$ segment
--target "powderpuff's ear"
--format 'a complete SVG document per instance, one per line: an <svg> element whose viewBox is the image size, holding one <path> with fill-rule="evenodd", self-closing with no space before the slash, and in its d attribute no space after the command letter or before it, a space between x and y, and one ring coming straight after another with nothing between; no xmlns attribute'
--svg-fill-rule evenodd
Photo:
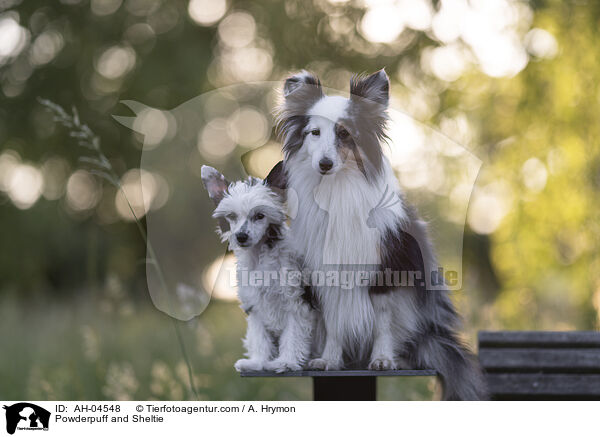
<svg viewBox="0 0 600 437"><path fill-rule="evenodd" d="M266 185L273 189L278 189L283 190L287 188L287 178L286 173L284 167L283 161L279 161L273 168L267 176L264 181L265 185Z"/></svg>
<svg viewBox="0 0 600 437"><path fill-rule="evenodd" d="M264 185L268 187L273 193L277 194L282 202L286 202L286 193L287 179L283 165L283 161L279 161L273 168L264 180Z"/></svg>
<svg viewBox="0 0 600 437"><path fill-rule="evenodd" d="M354 96L367 99L382 105L387 108L389 100L389 90L390 88L389 79L384 69L382 69L368 76L360 75L353 76L350 82L350 92L353 98Z"/></svg>
<svg viewBox="0 0 600 437"><path fill-rule="evenodd" d="M283 90L284 98L288 99L296 94L303 94L312 96L313 98L317 97L320 98L323 94L321 84L319 78L303 69L302 71L286 79Z"/></svg>
<svg viewBox="0 0 600 437"><path fill-rule="evenodd" d="M217 207L223 198L228 187L229 183L222 174L212 167L203 165L201 169L201 178L206 189L211 199Z"/></svg>
<svg viewBox="0 0 600 437"><path fill-rule="evenodd" d="M281 197L282 201L285 201L287 205L287 214L289 218L294 219L296 218L298 210L298 196L295 190L287 187L287 175L285 170L283 161L279 161L273 168L264 180L264 184Z"/></svg>

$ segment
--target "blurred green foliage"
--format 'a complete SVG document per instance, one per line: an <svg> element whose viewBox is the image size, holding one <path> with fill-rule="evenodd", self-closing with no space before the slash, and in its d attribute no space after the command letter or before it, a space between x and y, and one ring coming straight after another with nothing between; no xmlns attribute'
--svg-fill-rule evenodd
<svg viewBox="0 0 600 437"><path fill-rule="evenodd" d="M0 310L0 328L4 332L15 332L15 337L3 336L0 342L4 357L0 362L0 396L4 399L39 399L50 400L73 399L100 400L104 399L127 400L145 399L168 400L309 400L312 396L312 384L309 378L240 378L232 365L242 354L241 336L246 326L237 304L213 302L202 316L181 325L194 367L194 379L199 398L194 397L189 389L187 370L173 336L171 320L149 304L133 304L113 281L109 295L101 299L72 299L67 302L57 301L45 306L34 304L26 307L13 301L3 301ZM433 378L422 377L403 380L396 378L379 378L379 398L383 400L422 400L432 397ZM28 327L16 333L18 326Z"/></svg>
<svg viewBox="0 0 600 437"><path fill-rule="evenodd" d="M497 1L499 13L466 17L486 2L416 2L427 7L424 19L403 8L419 9L410 2L399 3L391 19L405 23L399 26L377 14L366 17L376 7L353 1L301 0L249 2L245 1L159 0L6 0L0 1L0 325L4 333L0 366L0 397L17 399L189 398L178 350L167 317L150 306L144 275L145 248L132 222L122 220L116 209L114 188L84 179L72 179L74 193L83 181L96 194L93 204L80 206L65 195L66 180L78 169L79 149L36 100L42 96L67 108L78 107L82 119L102 138L103 149L119 175L138 165L142 139L110 118L112 114L131 115L118 101L134 100L168 110L206 91L245 80L280 80L290 71L306 68L317 72L327 86L345 90L351 72L372 71L385 66L392 81L392 96L413 117L465 145L484 161L472 202L464 243L464 288L454 297L466 319L466 331L471 340L478 329L597 329L600 309L600 209L597 201L600 188L600 101L598 52L600 4L592 2L531 1ZM239 381L231 366L240 353L244 316L232 303L212 302L200 317L184 325L202 397L209 399L308 399L311 393L306 381ZM409 381L381 389L389 399L430 397L430 381ZM20 191L19 181L35 185L40 173L45 177L41 196ZM215 239L206 242L206 252L218 255L224 250ZM21 178L6 176L17 165L23 165ZM234 155L222 163L224 173L236 164ZM214 227L208 213L197 226ZM478 16L491 20L477 27Z"/></svg>

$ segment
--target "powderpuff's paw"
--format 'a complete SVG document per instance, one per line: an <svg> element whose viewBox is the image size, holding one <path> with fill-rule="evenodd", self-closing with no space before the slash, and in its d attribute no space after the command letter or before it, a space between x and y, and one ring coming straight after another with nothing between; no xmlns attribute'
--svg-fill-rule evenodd
<svg viewBox="0 0 600 437"><path fill-rule="evenodd" d="M258 360L246 359L239 359L234 365L235 369L239 372L246 371L259 371L264 369L264 363Z"/></svg>
<svg viewBox="0 0 600 437"><path fill-rule="evenodd" d="M281 373L289 371L298 371L303 368L297 362L278 359L266 363L265 368L267 370L273 371L277 373Z"/></svg>
<svg viewBox="0 0 600 437"><path fill-rule="evenodd" d="M338 370L341 368L341 364L328 361L322 358L317 358L319 359L314 359L309 362L307 366L307 368L317 370Z"/></svg>
<svg viewBox="0 0 600 437"><path fill-rule="evenodd" d="M396 363L391 359L383 357L379 357L381 358L376 358L372 360L368 367L370 371L371 370L392 370L397 368Z"/></svg>

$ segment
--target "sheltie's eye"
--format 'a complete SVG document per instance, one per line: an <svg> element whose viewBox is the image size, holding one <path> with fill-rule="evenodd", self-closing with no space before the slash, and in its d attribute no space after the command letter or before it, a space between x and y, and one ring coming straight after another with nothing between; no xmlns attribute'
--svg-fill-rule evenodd
<svg viewBox="0 0 600 437"><path fill-rule="evenodd" d="M320 129L312 129L310 133L315 136L320 136Z"/></svg>
<svg viewBox="0 0 600 437"><path fill-rule="evenodd" d="M230 213L226 215L226 218L231 221L235 221L237 219L237 215L234 213Z"/></svg>
<svg viewBox="0 0 600 437"><path fill-rule="evenodd" d="M349 133L345 128L341 128L338 132L338 137L343 140L344 140L348 138L350 134Z"/></svg>
<svg viewBox="0 0 600 437"><path fill-rule="evenodd" d="M253 218L254 218L255 221L261 220L265 217L263 213L259 213L255 214Z"/></svg>

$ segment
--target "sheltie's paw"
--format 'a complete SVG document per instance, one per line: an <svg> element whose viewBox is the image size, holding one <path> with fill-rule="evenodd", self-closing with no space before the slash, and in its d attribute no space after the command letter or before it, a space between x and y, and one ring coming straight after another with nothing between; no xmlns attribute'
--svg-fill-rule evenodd
<svg viewBox="0 0 600 437"><path fill-rule="evenodd" d="M308 362L307 368L315 370L339 370L342 364L329 361L322 358L318 358L312 360Z"/></svg>
<svg viewBox="0 0 600 437"><path fill-rule="evenodd" d="M239 372L246 371L259 371L264 369L264 363L258 360L246 359L239 359L234 365L235 369Z"/></svg>
<svg viewBox="0 0 600 437"><path fill-rule="evenodd" d="M376 371L385 370L391 370L396 369L396 363L391 359L383 357L379 358L374 358L368 366L369 370L378 370Z"/></svg>
<svg viewBox="0 0 600 437"><path fill-rule="evenodd" d="M297 371L302 370L302 366L297 363L297 362L279 359L276 359L265 364L265 369L268 370L273 371L277 373L281 373L289 371Z"/></svg>
<svg viewBox="0 0 600 437"><path fill-rule="evenodd" d="M395 359L395 369L404 370L409 370L413 368L410 363L406 358L402 357L399 357Z"/></svg>

